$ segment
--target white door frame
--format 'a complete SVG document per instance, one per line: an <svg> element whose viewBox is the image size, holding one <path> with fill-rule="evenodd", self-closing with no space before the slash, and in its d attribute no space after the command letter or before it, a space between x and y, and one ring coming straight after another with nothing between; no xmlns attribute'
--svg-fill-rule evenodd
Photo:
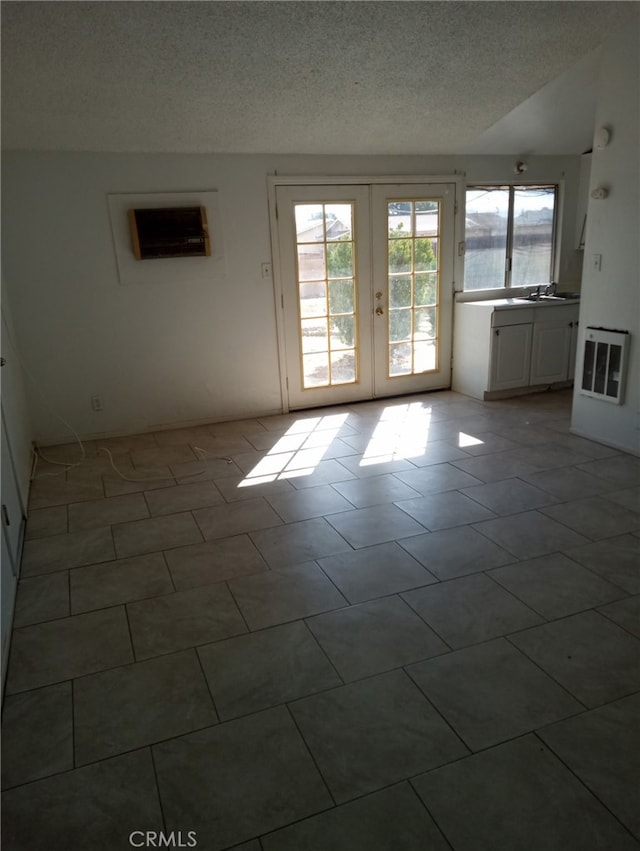
<svg viewBox="0 0 640 851"><path fill-rule="evenodd" d="M465 179L462 173L452 174L406 175L361 175L357 176L335 175L312 176L306 175L295 176L289 175L283 176L275 174L267 176L267 188L272 258L272 277L273 281L282 407L283 414L290 411L287 381L287 368L284 311L284 292L282 266L279 247L278 232L278 215L276 199L276 188L280 186L314 186L352 184L350 185L407 184L423 184L451 183L455 184L453 281L452 300L463 279L464 213L464 193Z"/></svg>

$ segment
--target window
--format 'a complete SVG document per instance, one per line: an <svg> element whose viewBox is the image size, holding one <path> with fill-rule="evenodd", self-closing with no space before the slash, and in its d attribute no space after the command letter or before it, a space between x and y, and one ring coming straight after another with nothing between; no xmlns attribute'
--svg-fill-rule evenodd
<svg viewBox="0 0 640 851"><path fill-rule="evenodd" d="M557 189L556 185L526 186L471 186L466 191L465 226L465 267L464 290L545 285L552 281L553 271Z"/></svg>

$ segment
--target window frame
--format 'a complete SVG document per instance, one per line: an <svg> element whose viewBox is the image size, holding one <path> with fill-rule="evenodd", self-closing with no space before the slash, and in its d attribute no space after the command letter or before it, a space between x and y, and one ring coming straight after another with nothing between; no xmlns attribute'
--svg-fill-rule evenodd
<svg viewBox="0 0 640 851"><path fill-rule="evenodd" d="M488 282L486 286L475 288L466 288L466 261L463 276L463 294L485 293L495 290L512 289L516 290L530 288L534 284L512 284L515 194L516 190L541 189L554 189L554 198L551 251L549 269L549 280L547 284L553 283L557 275L557 263L559 239L560 207L561 184L557 181L524 183L520 181L516 182L474 182L465 185L465 246L466 236L467 192L477 190L501 190L509 192L506 233L504 276L502 283Z"/></svg>

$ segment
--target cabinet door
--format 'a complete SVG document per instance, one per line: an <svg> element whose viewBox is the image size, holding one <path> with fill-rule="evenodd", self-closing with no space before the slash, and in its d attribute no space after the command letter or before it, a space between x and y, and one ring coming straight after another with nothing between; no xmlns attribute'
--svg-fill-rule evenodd
<svg viewBox="0 0 640 851"><path fill-rule="evenodd" d="M490 391L503 390L528 386L529 382L532 332L532 323L516 325L509 325L492 329L491 361L490 378Z"/></svg>
<svg viewBox="0 0 640 851"><path fill-rule="evenodd" d="M572 323L565 320L548 320L534 323L531 365L531 373L530 384L535 385L566 381L569 374Z"/></svg>
<svg viewBox="0 0 640 851"><path fill-rule="evenodd" d="M4 413L2 413L0 434L1 444L1 492L2 496L1 519L12 561L12 569L15 574L20 561L23 530L24 532L25 513L22 506L18 487L14 471L13 460L8 442L5 424Z"/></svg>
<svg viewBox="0 0 640 851"><path fill-rule="evenodd" d="M1 541L2 547L0 557L1 587L1 608L0 612L2 655L2 686L4 690L4 678L7 667L14 603L16 593L24 522L24 513L21 503L8 444L3 413L0 420L1 456L1 482L2 494L1 517Z"/></svg>
<svg viewBox="0 0 640 851"><path fill-rule="evenodd" d="M4 685L7 668L12 627L13 613L18 579L13 570L13 562L6 536L4 525L0 534L1 551L0 556L1 573L0 606L1 646L2 692L4 692Z"/></svg>

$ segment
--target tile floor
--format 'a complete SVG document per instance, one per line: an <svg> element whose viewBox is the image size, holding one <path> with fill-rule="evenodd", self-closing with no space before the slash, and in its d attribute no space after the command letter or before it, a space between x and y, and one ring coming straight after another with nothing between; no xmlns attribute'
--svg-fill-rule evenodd
<svg viewBox="0 0 640 851"><path fill-rule="evenodd" d="M77 446L49 448L33 483L3 714L3 851L127 850L172 834L173 847L253 851L623 851L640 848L640 459L569 434L569 392L485 403L442 392L385 401L87 443L85 462L69 469L52 464L78 456Z"/></svg>

